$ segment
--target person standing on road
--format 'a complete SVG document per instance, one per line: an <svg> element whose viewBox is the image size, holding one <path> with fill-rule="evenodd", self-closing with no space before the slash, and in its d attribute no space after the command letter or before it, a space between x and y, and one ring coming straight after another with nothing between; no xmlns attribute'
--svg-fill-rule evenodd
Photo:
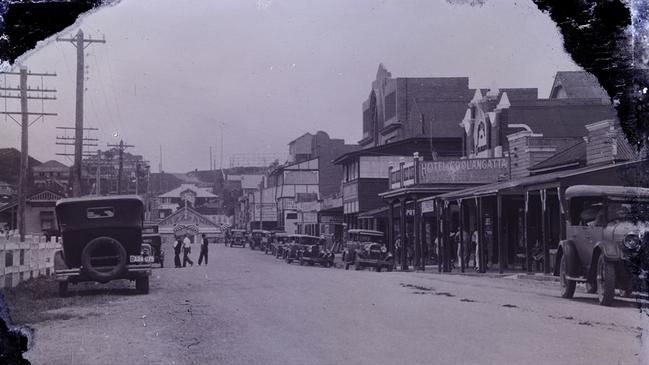
<svg viewBox="0 0 649 365"><path fill-rule="evenodd" d="M208 263L208 239L206 238L206 234L202 234L202 242L200 248L200 252L198 262L199 267L204 259L206 267Z"/></svg>
<svg viewBox="0 0 649 365"><path fill-rule="evenodd" d="M183 255L184 253L183 262L183 267L186 267L186 264L189 262L191 266L193 266L193 262L189 257L190 252L191 254L191 248L192 244L191 241L187 235L185 235L183 241Z"/></svg>
<svg viewBox="0 0 649 365"><path fill-rule="evenodd" d="M181 266L181 261L180 256L183 244L180 238L181 237L177 237L174 244L173 249L174 247L174 264L176 268L180 268Z"/></svg>

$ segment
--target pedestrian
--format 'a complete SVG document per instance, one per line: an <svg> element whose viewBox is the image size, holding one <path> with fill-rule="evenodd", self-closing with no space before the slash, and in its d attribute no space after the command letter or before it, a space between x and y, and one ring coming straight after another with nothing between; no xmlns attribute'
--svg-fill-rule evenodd
<svg viewBox="0 0 649 365"><path fill-rule="evenodd" d="M173 249L174 247L174 264L176 268L180 268L181 266L181 261L180 256L182 248L182 242L180 238L181 237L177 237L174 244Z"/></svg>
<svg viewBox="0 0 649 365"><path fill-rule="evenodd" d="M208 263L208 239L206 238L206 234L202 234L202 243L200 247L200 252L198 261L198 265L200 266L202 262L203 258L205 262L206 267Z"/></svg>
<svg viewBox="0 0 649 365"><path fill-rule="evenodd" d="M475 271L479 271L480 269L480 265L479 246L480 244L479 239L479 235L477 230L476 229L473 233L472 238L472 243L475 247L474 266Z"/></svg>
<svg viewBox="0 0 649 365"><path fill-rule="evenodd" d="M395 241L395 253L397 261L397 262L400 266L402 264L401 249L402 249L401 245L401 241L398 235Z"/></svg>
<svg viewBox="0 0 649 365"><path fill-rule="evenodd" d="M183 241L183 246L182 244L183 250L183 255L184 253L183 260L183 267L186 267L186 264L189 262L191 266L193 266L193 262L189 257L190 252L191 254L191 247L192 245L191 241L187 235L185 235Z"/></svg>

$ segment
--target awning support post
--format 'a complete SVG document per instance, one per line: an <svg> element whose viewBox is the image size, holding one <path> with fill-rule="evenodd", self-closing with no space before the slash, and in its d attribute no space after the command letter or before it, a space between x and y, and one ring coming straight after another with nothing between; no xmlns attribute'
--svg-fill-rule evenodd
<svg viewBox="0 0 649 365"><path fill-rule="evenodd" d="M502 206L503 202L502 201L503 198L501 194L497 194L497 229L498 247L498 251L499 273L503 274L505 267L505 255L506 257L505 249L504 226Z"/></svg>

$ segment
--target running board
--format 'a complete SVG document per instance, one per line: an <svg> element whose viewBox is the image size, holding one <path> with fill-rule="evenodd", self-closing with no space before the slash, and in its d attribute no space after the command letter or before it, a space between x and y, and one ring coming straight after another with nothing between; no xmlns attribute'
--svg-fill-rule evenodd
<svg viewBox="0 0 649 365"><path fill-rule="evenodd" d="M572 277L567 275L564 277L568 280L578 282L587 282L588 280L586 278L582 277Z"/></svg>

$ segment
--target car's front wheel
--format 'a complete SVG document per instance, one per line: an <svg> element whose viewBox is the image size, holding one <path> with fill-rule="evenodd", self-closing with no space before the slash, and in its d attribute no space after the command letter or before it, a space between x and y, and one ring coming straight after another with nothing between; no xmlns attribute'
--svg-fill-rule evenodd
<svg viewBox="0 0 649 365"><path fill-rule="evenodd" d="M603 254L599 256L597 268L597 286L598 300L601 305L608 306L612 304L615 292L615 284L616 280L615 275L615 267L613 263L607 262Z"/></svg>
<svg viewBox="0 0 649 365"><path fill-rule="evenodd" d="M576 282L567 278L566 268L567 266L567 262L569 258L567 254L563 254L561 258L560 265L560 275L561 296L568 299L573 298L576 286Z"/></svg>

